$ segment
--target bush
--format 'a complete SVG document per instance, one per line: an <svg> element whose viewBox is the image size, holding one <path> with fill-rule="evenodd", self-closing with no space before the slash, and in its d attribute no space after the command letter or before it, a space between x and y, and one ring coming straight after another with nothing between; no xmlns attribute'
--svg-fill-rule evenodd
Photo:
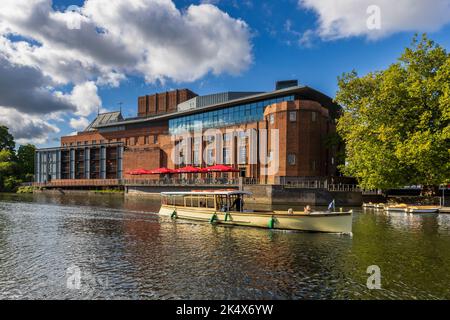
<svg viewBox="0 0 450 320"><path fill-rule="evenodd" d="M22 194L26 194L33 193L34 191L34 187L30 186L20 186L17 190L17 192L15 193Z"/></svg>
<svg viewBox="0 0 450 320"><path fill-rule="evenodd" d="M3 183L4 191L9 192L16 192L19 186L22 182L22 181L14 177L10 176L5 178Z"/></svg>

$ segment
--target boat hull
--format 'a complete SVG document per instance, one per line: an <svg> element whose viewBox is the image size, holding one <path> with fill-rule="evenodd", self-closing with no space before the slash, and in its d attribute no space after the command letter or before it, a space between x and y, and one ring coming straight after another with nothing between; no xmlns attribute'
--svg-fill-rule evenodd
<svg viewBox="0 0 450 320"><path fill-rule="evenodd" d="M384 210L388 212L397 213L406 213L408 212L408 208L406 207L385 207L385 209Z"/></svg>
<svg viewBox="0 0 450 320"><path fill-rule="evenodd" d="M427 209L421 208L409 208L408 211L411 214L426 214L437 213L439 212L439 208L431 208Z"/></svg>
<svg viewBox="0 0 450 320"><path fill-rule="evenodd" d="M352 213L334 213L302 215L300 214L283 214L275 212L269 212L265 213L259 212L247 212L243 213L237 212L232 212L228 214L221 212L216 212L209 210L199 210L199 208L194 209L183 207L178 207L163 205L160 210L159 215L167 217L175 217L174 212L176 212L176 217L180 219L207 222L213 222L218 224L266 228L284 230L290 230L314 232L341 233L351 234L352 230ZM212 219L215 213L215 219Z"/></svg>

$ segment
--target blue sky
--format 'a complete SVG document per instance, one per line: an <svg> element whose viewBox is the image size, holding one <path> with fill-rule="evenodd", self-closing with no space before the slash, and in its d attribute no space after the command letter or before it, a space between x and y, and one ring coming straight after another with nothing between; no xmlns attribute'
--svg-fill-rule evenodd
<svg viewBox="0 0 450 320"><path fill-rule="evenodd" d="M397 59L405 47L409 45L415 32L427 31L431 38L446 48L450 48L450 27L444 17L430 15L439 15L439 12L429 13L422 19L420 9L406 13L406 18L416 19L418 27L409 27L415 23L405 19L404 13L400 10L398 20L405 21L385 32L372 36L369 31L354 31L350 26L333 35L326 31L320 32L321 21L337 18L331 13L329 17L326 10L307 0L305 6L300 5L298 0L256 1L219 0L209 2L234 19L240 19L246 23L250 36L248 40L251 47L252 60L239 69L238 74L229 74L223 70L217 74L206 72L193 81L167 77L162 81L146 81L142 73L130 71L117 87L106 85L96 85L103 110L117 110L119 102L123 102L123 112L126 117L136 116L138 96L178 88L189 88L200 95L224 91L272 91L276 80L298 79L301 84L310 86L334 97L337 87L337 76L354 69L361 74L384 68ZM40 139L37 144L41 147L58 145L57 138L74 131L69 122L74 116L67 113L60 116L60 120L48 122L59 128L59 132L50 130L45 139ZM53 0L53 10L63 12L68 5L83 6L84 0ZM198 5L199 1L178 0L173 2L181 13L186 12L191 4ZM74 83L69 81L57 89L66 94L72 90ZM95 112L79 114L91 121L95 116ZM304 37L309 31L314 35L306 41ZM230 37L220 45L227 46L227 41L235 41ZM344 19L352 19L343 12ZM25 133L21 141L27 141ZM343 0L347 3L355 0ZM440 25L433 25L437 20ZM397 17L388 16L392 20Z"/></svg>

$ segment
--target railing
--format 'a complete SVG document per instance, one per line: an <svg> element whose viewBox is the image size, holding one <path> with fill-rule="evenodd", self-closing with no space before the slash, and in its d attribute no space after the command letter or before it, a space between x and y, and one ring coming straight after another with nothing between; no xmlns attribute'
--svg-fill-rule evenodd
<svg viewBox="0 0 450 320"><path fill-rule="evenodd" d="M180 179L167 178L165 179L98 179L56 180L46 183L33 183L22 185L32 185L36 187L60 188L65 187L109 187L132 186L220 186L230 186L234 187L239 186L240 179L236 178L214 178ZM379 190L363 190L358 185L352 184L330 184L325 180L299 180L297 181L289 181L281 185L285 188L306 189L321 189L333 192L361 192L366 195L374 195L381 194ZM262 184L260 180L256 178L242 178L243 185L257 185Z"/></svg>
<svg viewBox="0 0 450 320"><path fill-rule="evenodd" d="M217 178L212 178L210 179L170 179L152 180L130 179L125 179L121 180L122 184L128 186L195 186L202 185L233 186L239 186L239 179Z"/></svg>
<svg viewBox="0 0 450 320"><path fill-rule="evenodd" d="M56 187L82 187L87 186L85 187L106 186L121 186L120 180L116 179L79 179L77 180L57 180L45 183L33 183L33 187L51 187L49 188Z"/></svg>

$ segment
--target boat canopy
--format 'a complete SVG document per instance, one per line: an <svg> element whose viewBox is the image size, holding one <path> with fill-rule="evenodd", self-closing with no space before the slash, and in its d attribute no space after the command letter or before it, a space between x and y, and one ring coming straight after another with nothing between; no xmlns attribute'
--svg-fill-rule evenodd
<svg viewBox="0 0 450 320"><path fill-rule="evenodd" d="M218 190L216 191L201 191L181 192L162 192L161 195L164 196L192 196L197 195L195 196L207 195L211 196L212 195L225 196L246 195L250 196L253 194L250 192L234 190Z"/></svg>

